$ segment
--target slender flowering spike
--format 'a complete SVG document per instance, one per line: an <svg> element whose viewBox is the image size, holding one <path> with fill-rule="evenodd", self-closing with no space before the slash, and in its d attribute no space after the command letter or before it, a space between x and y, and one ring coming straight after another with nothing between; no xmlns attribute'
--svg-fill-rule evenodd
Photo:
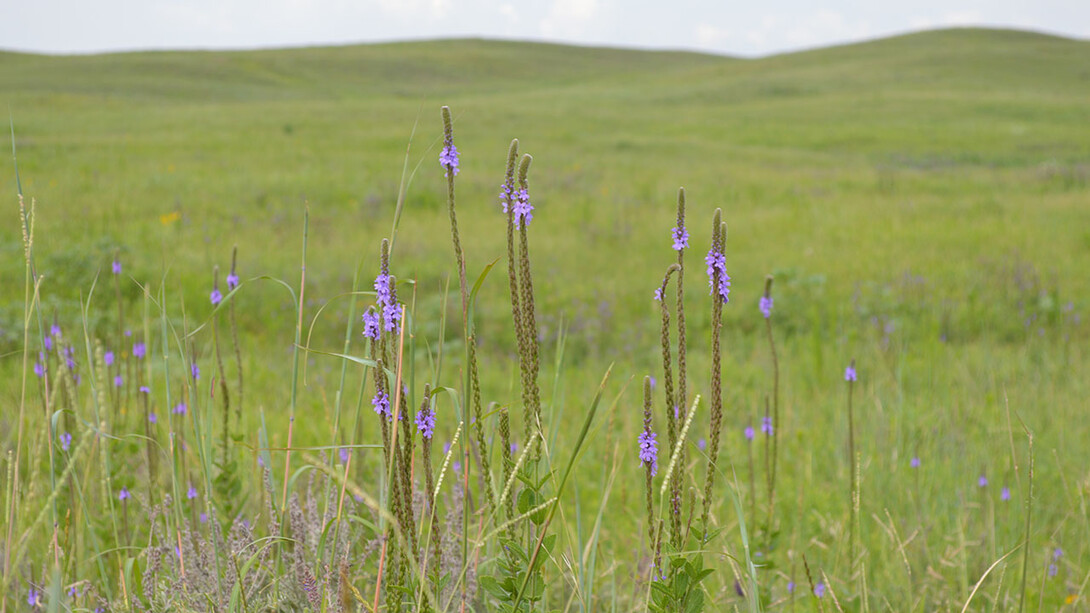
<svg viewBox="0 0 1090 613"><path fill-rule="evenodd" d="M917 468L921 465L921 461L919 457L913 457L910 462L910 466L913 468Z"/></svg>
<svg viewBox="0 0 1090 613"><path fill-rule="evenodd" d="M655 289L653 296L654 300L661 302L663 298L663 292L662 287L659 287Z"/></svg>
<svg viewBox="0 0 1090 613"><path fill-rule="evenodd" d="M1058 547L1054 549L1053 554L1053 560L1058 560L1063 556L1063 552L1061 548Z"/></svg>
<svg viewBox="0 0 1090 613"><path fill-rule="evenodd" d="M856 370L854 366L854 359L852 364L847 367L846 368L844 376L845 381L849 382L853 382L857 381L857 375Z"/></svg>
<svg viewBox="0 0 1090 613"><path fill-rule="evenodd" d="M214 266L214 277L213 289L210 294L210 300L212 305L218 305L222 301L223 297L218 287L218 266Z"/></svg>
<svg viewBox="0 0 1090 613"><path fill-rule="evenodd" d="M656 440L658 434L649 430L645 430L638 436L639 452L639 457L642 464L650 466L652 476L657 475L657 452L658 444Z"/></svg>
<svg viewBox="0 0 1090 613"><path fill-rule="evenodd" d="M374 281L373 286L377 294L376 301L380 307L383 307L391 302L389 276L386 272L381 272Z"/></svg>
<svg viewBox="0 0 1090 613"><path fill-rule="evenodd" d="M65 432L60 435L60 440L61 446L63 451L68 451L70 447L73 438L71 434L67 432Z"/></svg>
<svg viewBox="0 0 1090 613"><path fill-rule="evenodd" d="M362 319L364 326L363 335L374 340L378 340L380 332L380 326L379 317L374 308L375 307L371 307L363 314Z"/></svg>
<svg viewBox="0 0 1090 613"><path fill-rule="evenodd" d="M445 170L444 176L457 176L459 168L459 158L457 149L453 142L452 120L449 107L443 106L441 110L444 127L444 146L440 154L439 159L441 165Z"/></svg>
<svg viewBox="0 0 1090 613"><path fill-rule="evenodd" d="M156 424L157 422L157 415L154 413L149 413L148 418L148 422L152 424Z"/></svg>
<svg viewBox="0 0 1090 613"><path fill-rule="evenodd" d="M132 350L133 356L139 359L143 359L146 355L146 344L142 342L138 342L133 344Z"/></svg>
<svg viewBox="0 0 1090 613"><path fill-rule="evenodd" d="M120 275L122 271L122 266L120 262L116 258L112 264L112 271L114 275Z"/></svg>
<svg viewBox="0 0 1090 613"><path fill-rule="evenodd" d="M428 402L425 407L417 413L415 420L417 428L421 435L425 439L431 439L433 435L436 422L436 415L433 409Z"/></svg>
<svg viewBox="0 0 1090 613"><path fill-rule="evenodd" d="M707 266L706 271L709 278L710 295L718 295L722 302L729 302L729 294L731 286L731 279L725 269L725 256L721 250L722 246L713 246L706 256L705 261ZM716 273L718 273L718 287L716 287Z"/></svg>
<svg viewBox="0 0 1090 613"><path fill-rule="evenodd" d="M764 317L766 319L770 318L773 306L773 298L766 296L762 296L759 301L759 309Z"/></svg>
<svg viewBox="0 0 1090 613"><path fill-rule="evenodd" d="M191 375L194 381L199 380L200 376L200 370L198 365L195 361L191 365Z"/></svg>
<svg viewBox="0 0 1090 613"><path fill-rule="evenodd" d="M46 373L46 369L44 365L39 362L35 362L34 367L34 371L37 377L42 378Z"/></svg>
<svg viewBox="0 0 1090 613"><path fill-rule="evenodd" d="M687 230L684 226L678 226L672 229L673 249L677 251L681 251L689 246L688 242L689 240L689 234Z"/></svg>
<svg viewBox="0 0 1090 613"><path fill-rule="evenodd" d="M229 290L234 290L239 284L239 278L236 272L237 256L237 246L234 246L232 254L232 264L230 272L227 276L226 279L227 286Z"/></svg>
<svg viewBox="0 0 1090 613"><path fill-rule="evenodd" d="M60 338L62 334L61 328L55 323L51 324L50 333L52 337Z"/></svg>
<svg viewBox="0 0 1090 613"><path fill-rule="evenodd" d="M190 485L187 492L187 499L193 500L198 497L198 490L194 486Z"/></svg>
<svg viewBox="0 0 1090 613"><path fill-rule="evenodd" d="M1011 495L1010 488L1005 486L1001 489L1000 499L1003 501L1008 501L1011 499Z"/></svg>
<svg viewBox="0 0 1090 613"><path fill-rule="evenodd" d="M139 390L141 393L150 394L151 390L148 386L141 386L140 385Z"/></svg>
<svg viewBox="0 0 1090 613"><path fill-rule="evenodd" d="M703 451L706 449L707 443L706 439L704 438L700 438L697 443L697 446L699 450ZM749 429L752 430L752 428Z"/></svg>
<svg viewBox="0 0 1090 613"><path fill-rule="evenodd" d="M118 499L124 501L122 500L127 500L131 496L129 492L126 487L122 487L118 495Z"/></svg>
<svg viewBox="0 0 1090 613"><path fill-rule="evenodd" d="M980 475L977 482L978 486L982 488L987 486L988 484L988 480L984 474Z"/></svg>
<svg viewBox="0 0 1090 613"><path fill-rule="evenodd" d="M529 196L526 189L520 189L515 193L514 212L514 222L516 228L520 228L529 224L533 217L532 212L534 208L530 202Z"/></svg>
<svg viewBox="0 0 1090 613"><path fill-rule="evenodd" d="M762 418L761 430L764 434L770 436L773 434L773 424L771 416L766 416Z"/></svg>
<svg viewBox="0 0 1090 613"><path fill-rule="evenodd" d="M122 375L119 374L114 377L114 386L120 388L123 384L123 380Z"/></svg>
<svg viewBox="0 0 1090 613"><path fill-rule="evenodd" d="M789 581L786 587L789 594L793 593L795 588L795 584L793 581Z"/></svg>
<svg viewBox="0 0 1090 613"><path fill-rule="evenodd" d="M755 429L751 426L747 426L744 430L744 435L747 441L752 441L755 437Z"/></svg>
<svg viewBox="0 0 1090 613"><path fill-rule="evenodd" d="M31 586L28 591L27 603L32 607L36 607L41 604L41 592L35 588L36 587Z"/></svg>
<svg viewBox="0 0 1090 613"><path fill-rule="evenodd" d="M52 351L54 345L53 340L51 336L46 336L43 340L43 346L46 351Z"/></svg>
<svg viewBox="0 0 1090 613"><path fill-rule="evenodd" d="M813 589L814 593L818 598L822 598L825 594L826 588L825 584L822 582L818 582Z"/></svg>
<svg viewBox="0 0 1090 613"><path fill-rule="evenodd" d="M113 364L115 360L115 354L111 351L106 351L103 356L104 362L107 367Z"/></svg>
<svg viewBox="0 0 1090 613"><path fill-rule="evenodd" d="M187 410L187 405L184 403L179 403L172 411L173 413L179 415L185 415Z"/></svg>
<svg viewBox="0 0 1090 613"><path fill-rule="evenodd" d="M341 464L346 464L350 457L350 449L343 447L339 449L339 459Z"/></svg>
<svg viewBox="0 0 1090 613"><path fill-rule="evenodd" d="M380 415L386 416L388 418L390 415L390 403L388 393L379 390L372 399L372 404L375 412Z"/></svg>

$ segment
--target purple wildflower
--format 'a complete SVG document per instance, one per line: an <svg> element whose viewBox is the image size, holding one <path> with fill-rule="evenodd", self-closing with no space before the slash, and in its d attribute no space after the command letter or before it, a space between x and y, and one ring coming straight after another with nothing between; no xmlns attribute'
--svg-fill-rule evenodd
<svg viewBox="0 0 1090 613"><path fill-rule="evenodd" d="M914 457L910 460L910 466L913 468L917 468L920 466L921 462L920 458L918 456Z"/></svg>
<svg viewBox="0 0 1090 613"><path fill-rule="evenodd" d="M114 363L115 359L115 354L111 351L106 351L103 356L104 360L106 366L110 366Z"/></svg>
<svg viewBox="0 0 1090 613"><path fill-rule="evenodd" d="M139 388L139 392L147 394L150 394L151 390L148 386L140 386Z"/></svg>
<svg viewBox="0 0 1090 613"><path fill-rule="evenodd" d="M35 607L41 604L41 597L42 593L34 587L30 586L28 591L27 602L31 607Z"/></svg>
<svg viewBox="0 0 1090 613"><path fill-rule="evenodd" d="M197 498L199 494L197 490L194 486L190 485L187 492L187 499L191 500Z"/></svg>
<svg viewBox="0 0 1090 613"><path fill-rule="evenodd" d="M51 351L53 348L53 342L52 337L46 336L43 340L43 346L46 351Z"/></svg>
<svg viewBox="0 0 1090 613"><path fill-rule="evenodd" d="M1054 549L1053 554L1053 561L1058 560L1063 556L1063 552L1061 548L1058 547Z"/></svg>
<svg viewBox="0 0 1090 613"><path fill-rule="evenodd" d="M112 264L112 271L114 275L120 275L122 271L122 267L121 262L115 259Z"/></svg>
<svg viewBox="0 0 1090 613"><path fill-rule="evenodd" d="M63 451L68 451L70 447L73 438L71 434L67 432L63 432L59 438L61 445Z"/></svg>
<svg viewBox="0 0 1090 613"><path fill-rule="evenodd" d="M208 516L206 512L203 512L199 514L199 519L200 523L207 523L208 519Z"/></svg>
<svg viewBox="0 0 1090 613"><path fill-rule="evenodd" d="M658 434L649 430L645 430L638 436L639 450L639 456L641 463L650 466L651 474L653 476L657 474L657 450L658 444L656 440Z"/></svg>
<svg viewBox="0 0 1090 613"><path fill-rule="evenodd" d="M363 314L362 319L364 326L363 335L374 340L379 339L380 330L379 317L373 307Z"/></svg>
<svg viewBox="0 0 1090 613"><path fill-rule="evenodd" d="M345 464L348 462L350 455L350 450L345 447L341 447L338 452L339 458L341 464Z"/></svg>
<svg viewBox="0 0 1090 613"><path fill-rule="evenodd" d="M519 448L519 446L517 442L512 442L510 445L510 449L512 454L517 453Z"/></svg>
<svg viewBox="0 0 1090 613"><path fill-rule="evenodd" d="M229 291L234 289L239 286L240 281L238 276L233 270L226 276L226 281Z"/></svg>
<svg viewBox="0 0 1090 613"><path fill-rule="evenodd" d="M149 413L148 418L148 422L152 424L156 424L157 422L157 415L154 413Z"/></svg>
<svg viewBox="0 0 1090 613"><path fill-rule="evenodd" d="M988 484L988 480L985 475L981 474L978 479L978 483L977 481L978 486L982 488L987 486Z"/></svg>
<svg viewBox="0 0 1090 613"><path fill-rule="evenodd" d="M818 582L814 587L814 593L818 598L822 598L825 594L826 588L825 584L822 582Z"/></svg>
<svg viewBox="0 0 1090 613"><path fill-rule="evenodd" d="M385 273L380 273L376 278L373 285L376 292L376 301L381 306L391 303L391 298L389 284L389 275Z"/></svg>
<svg viewBox="0 0 1090 613"><path fill-rule="evenodd" d="M126 500L132 496L129 491L126 487L122 487L118 495L118 499L122 501Z"/></svg>
<svg viewBox="0 0 1090 613"><path fill-rule="evenodd" d="M123 379L122 375L119 374L114 377L114 386L120 388L123 384Z"/></svg>
<svg viewBox="0 0 1090 613"><path fill-rule="evenodd" d="M455 177L459 171L459 154L457 149L453 142L447 141L440 154L439 159L441 165L447 172L452 172ZM445 171L444 176L448 176Z"/></svg>
<svg viewBox="0 0 1090 613"><path fill-rule="evenodd" d="M857 381L857 374L854 365L849 365L845 370L844 379L849 382L853 382Z"/></svg>
<svg viewBox="0 0 1090 613"><path fill-rule="evenodd" d="M200 376L200 370L198 365L195 361L191 363L191 375L194 381L199 380Z"/></svg>
<svg viewBox="0 0 1090 613"><path fill-rule="evenodd" d="M133 356L139 359L143 359L146 354L146 344L142 342L138 342L133 344L132 350Z"/></svg>
<svg viewBox="0 0 1090 613"><path fill-rule="evenodd" d="M789 594L794 592L796 584L792 581L788 581L786 588Z"/></svg>
<svg viewBox="0 0 1090 613"><path fill-rule="evenodd" d="M661 286L654 290L653 297L655 301L661 302L663 299L663 291Z"/></svg>
<svg viewBox="0 0 1090 613"><path fill-rule="evenodd" d="M1003 501L1008 501L1011 499L1011 495L1010 488L1005 486L1001 490L1000 499Z"/></svg>
<svg viewBox="0 0 1090 613"><path fill-rule="evenodd" d="M210 300L212 305L217 305L221 302L223 298L222 294L218 288L214 288L210 294Z"/></svg>
<svg viewBox="0 0 1090 613"><path fill-rule="evenodd" d="M673 245L673 250L680 251L688 247L689 235L687 230L684 226L674 227L672 231Z"/></svg>
<svg viewBox="0 0 1090 613"><path fill-rule="evenodd" d="M383 311L384 327L386 331L397 332L402 313L402 308L400 304L396 303L384 305Z"/></svg>
<svg viewBox="0 0 1090 613"><path fill-rule="evenodd" d="M766 319L770 318L773 307L773 299L769 296L762 296L759 301L759 309L762 314Z"/></svg>
<svg viewBox="0 0 1090 613"><path fill-rule="evenodd" d="M714 296L718 295L721 301L725 302L729 302L729 295L731 284L731 280L725 269L725 255L721 252L714 250L709 251L705 259L707 267L706 270L709 280L710 293ZM718 287L715 286L715 280L717 272L719 279Z"/></svg>
<svg viewBox="0 0 1090 613"><path fill-rule="evenodd" d="M531 222L533 217L532 212L534 207L531 204L527 190L521 189L515 194L514 211L514 223L516 228L527 226Z"/></svg>
<svg viewBox="0 0 1090 613"><path fill-rule="evenodd" d="M50 332L51 336L55 337L60 338L62 333L60 326L55 323L51 324Z"/></svg>
<svg viewBox="0 0 1090 613"><path fill-rule="evenodd" d="M44 377L46 370L45 366L39 362L35 362L34 367L34 372L36 376L40 378Z"/></svg>
<svg viewBox="0 0 1090 613"><path fill-rule="evenodd" d="M755 429L751 426L747 426L744 430L744 435L747 441L752 441L755 436Z"/></svg>
<svg viewBox="0 0 1090 613"><path fill-rule="evenodd" d="M429 406L417 413L415 420L416 426L424 439L431 439L433 435L436 422L436 414Z"/></svg>
<svg viewBox="0 0 1090 613"><path fill-rule="evenodd" d="M704 451L706 448L707 443L705 438L700 438L697 443L697 446L699 450Z"/></svg>
<svg viewBox="0 0 1090 613"><path fill-rule="evenodd" d="M773 427L772 418L769 416L762 417L761 432L769 436L773 435Z"/></svg>
<svg viewBox="0 0 1090 613"><path fill-rule="evenodd" d="M185 415L187 410L187 405L184 403L179 403L172 411L173 413L179 415Z"/></svg>
<svg viewBox="0 0 1090 613"><path fill-rule="evenodd" d="M1050 563L1048 569L1048 577L1055 577L1058 573L1058 566L1054 563Z"/></svg>
<svg viewBox="0 0 1090 613"><path fill-rule="evenodd" d="M372 400L372 404L376 413L380 415L385 415L388 419L390 415L390 402L388 394L382 391L377 391Z"/></svg>

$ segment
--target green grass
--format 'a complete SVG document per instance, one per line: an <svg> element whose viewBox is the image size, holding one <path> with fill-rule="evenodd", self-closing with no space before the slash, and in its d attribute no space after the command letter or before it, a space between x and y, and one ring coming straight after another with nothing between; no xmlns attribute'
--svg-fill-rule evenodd
<svg viewBox="0 0 1090 613"><path fill-rule="evenodd" d="M800 555L828 574L842 604L861 609L860 588L846 561L847 481L845 364L857 358L856 447L862 456L860 534L870 608L927 610L960 607L983 570L1020 542L1028 462L1019 418L1034 434L1036 473L1027 603L1056 609L1090 572L1085 512L1087 358L1090 250L1090 43L1028 33L990 30L947 30L759 59L470 40L248 52L170 52L61 57L0 53L0 99L11 109L23 192L38 203L35 248L43 317L77 330L81 300L90 297L89 332L114 347L117 324L109 262L120 248L128 318L144 312L137 283L166 284L168 318L191 329L208 318L212 266L228 267L231 247L238 243L242 278L270 275L297 286L303 206L310 210L304 326L330 301L313 328L312 348L340 352L356 264L366 288L377 269L378 243L390 232L407 150L410 175L393 258L395 275L416 279L417 351L436 350L442 304L447 307L444 371L457 388L461 332L458 292L441 296L448 279L456 287L441 168L439 105L451 105L462 163L458 184L459 220L470 282L506 249L497 196L510 137L535 157L529 181L536 208L531 240L543 349L542 387L562 459L604 371L614 363L607 399L628 389L604 419L613 426L592 435L572 481L579 500L560 506L566 538L594 523L613 465L618 468L598 542L593 611L607 606L611 581L621 584L620 609L632 602L633 535L642 535L642 481L633 443L642 418L635 382L660 373L658 311L650 296L674 256L668 241L677 186L686 186L692 242L687 287L692 392L707 393L711 319L701 258L709 245L711 210L723 207L733 299L724 311L725 432L721 468L747 491L743 426L756 425L771 384L771 362L756 304L767 273L776 274L774 324L782 368L777 540L759 573L769 608L785 605L787 579L804 586ZM252 444L263 408L272 446L284 445L296 310L286 291L267 283L250 283L236 296L247 384L245 440ZM476 314L485 402L517 403L518 371L502 260L482 288ZM0 230L0 306L0 399L18 408L22 365L21 237L14 215ZM299 401L298 445L329 445L341 363L310 353ZM993 573L972 601L1005 610L1020 596L1021 551ZM714 606L739 606L730 567L715 555ZM725 496L715 513L727 536L719 544L739 556L737 519ZM37 484L17 527L25 531L48 494ZM3 411L4 450L14 447L14 410ZM1065 552L1057 578L1046 577L1048 559L1057 545ZM767 536L761 518L746 518L755 547ZM210 338L201 337L197 348L203 367L212 370ZM16 194L14 171L0 172L0 193ZM566 330L562 366L553 367L559 330ZM905 547L904 557L887 529L890 516ZM708 435L706 420L694 424L693 439ZM1015 501L998 501L1001 486L1011 486ZM451 436L456 424L440 422L441 436Z"/></svg>

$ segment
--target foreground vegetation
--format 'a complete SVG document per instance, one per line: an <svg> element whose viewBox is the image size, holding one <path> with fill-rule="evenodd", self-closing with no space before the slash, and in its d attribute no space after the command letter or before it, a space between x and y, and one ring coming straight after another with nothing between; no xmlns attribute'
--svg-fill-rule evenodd
<svg viewBox="0 0 1090 613"><path fill-rule="evenodd" d="M1090 242L1083 219L1090 151L1083 43L1013 32L951 31L754 61L473 41L249 53L0 58L0 90L13 101L21 191L39 202L25 272L19 223L6 226L4 359L4 606L216 609L459 607L625 610L651 605L680 610L699 599L710 608L1080 608L1090 571L1085 503L1086 279ZM519 239L508 237L497 195L512 134L533 154L532 334L508 297L521 281ZM384 237L405 316L405 334L364 340L360 316L375 300ZM459 152L456 258L451 259L450 171L434 162L447 148L430 96L441 93L454 107ZM712 248L714 206L723 206L731 295L718 316L699 259ZM411 416L436 412L435 446L370 414L379 387ZM651 485L637 451L647 393L660 454ZM686 265L683 328L675 300L651 300L672 262ZM669 228L678 226L676 185L686 184L690 244L679 260ZM722 431L714 429L716 370L722 370ZM770 272L774 305L767 319L757 307ZM661 342L664 305L671 332L665 370ZM679 373L679 331L685 331L687 375ZM683 439L673 473L668 471L675 434ZM18 192L13 172L0 188Z"/></svg>

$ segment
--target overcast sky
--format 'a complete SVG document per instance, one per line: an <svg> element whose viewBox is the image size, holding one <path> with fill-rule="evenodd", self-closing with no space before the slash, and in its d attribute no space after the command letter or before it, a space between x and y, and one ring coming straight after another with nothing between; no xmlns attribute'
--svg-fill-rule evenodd
<svg viewBox="0 0 1090 613"><path fill-rule="evenodd" d="M628 47L688 49L735 55L756 56L878 37L922 29L967 25L1027 29L1090 39L1090 0L920 0L905 2L862 0L832 0L816 3L803 0L772 0L752 2L673 0L650 2L627 0L35 0L0 0L0 49L60 53L147 49L209 48L218 49L320 45L447 37L477 37L536 40Z"/></svg>

